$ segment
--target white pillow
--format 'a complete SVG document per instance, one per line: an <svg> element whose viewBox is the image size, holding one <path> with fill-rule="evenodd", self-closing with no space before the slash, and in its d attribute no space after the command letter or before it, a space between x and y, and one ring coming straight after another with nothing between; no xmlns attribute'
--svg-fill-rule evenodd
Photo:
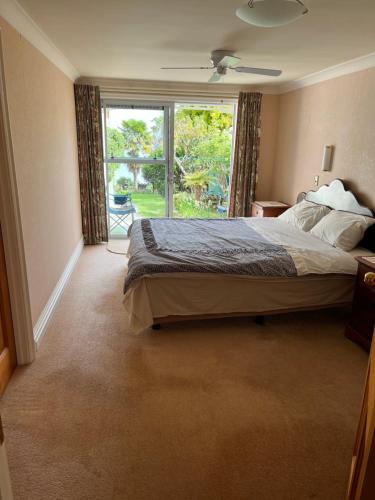
<svg viewBox="0 0 375 500"><path fill-rule="evenodd" d="M348 212L332 210L329 214L324 217L318 224L311 229L311 234L331 244L331 245L346 251L349 251L356 247L361 240L367 228L375 223L375 219L370 217L363 216Z"/></svg>
<svg viewBox="0 0 375 500"><path fill-rule="evenodd" d="M309 231L325 216L330 212L329 208L323 205L316 204L305 200L303 200L281 214L278 218L300 229L305 231Z"/></svg>

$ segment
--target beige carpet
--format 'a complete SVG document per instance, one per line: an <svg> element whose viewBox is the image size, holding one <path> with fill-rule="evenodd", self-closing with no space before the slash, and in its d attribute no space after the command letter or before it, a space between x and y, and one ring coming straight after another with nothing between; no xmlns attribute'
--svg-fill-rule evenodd
<svg viewBox="0 0 375 500"><path fill-rule="evenodd" d="M126 254L128 247L129 240L126 238L122 239L118 238L120 239L110 239L107 244L107 250L112 253L125 255L126 257Z"/></svg>
<svg viewBox="0 0 375 500"><path fill-rule="evenodd" d="M103 245L85 249L47 333L35 363L27 368L18 369L6 393L2 406L8 453L16 500L100 500L113 499L136 500L264 500L343 499L347 480L366 366L367 356L361 349L342 336L346 315L340 312L305 313L270 318L264 327L246 319L204 322L169 326L160 331L147 331L135 338L124 329L121 293L125 264L124 256L108 253Z"/></svg>

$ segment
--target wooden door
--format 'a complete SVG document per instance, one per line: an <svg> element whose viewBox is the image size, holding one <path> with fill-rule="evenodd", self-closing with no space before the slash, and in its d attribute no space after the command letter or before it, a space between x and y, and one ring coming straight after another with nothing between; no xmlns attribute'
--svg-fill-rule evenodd
<svg viewBox="0 0 375 500"><path fill-rule="evenodd" d="M4 392L6 386L17 364L13 328L11 309L9 293L5 259L1 226L0 227L0 395Z"/></svg>
<svg viewBox="0 0 375 500"><path fill-rule="evenodd" d="M371 348L365 391L353 455L347 498L349 500L371 500L375 499L375 339L374 335Z"/></svg>

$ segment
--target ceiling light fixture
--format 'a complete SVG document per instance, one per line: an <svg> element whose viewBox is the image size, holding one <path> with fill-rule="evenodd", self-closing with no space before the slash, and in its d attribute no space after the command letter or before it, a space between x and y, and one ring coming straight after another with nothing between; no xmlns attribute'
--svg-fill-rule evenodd
<svg viewBox="0 0 375 500"><path fill-rule="evenodd" d="M250 0L249 2L236 10L236 15L242 20L250 24L260 27L275 27L288 24L298 19L308 13L308 8L299 0Z"/></svg>

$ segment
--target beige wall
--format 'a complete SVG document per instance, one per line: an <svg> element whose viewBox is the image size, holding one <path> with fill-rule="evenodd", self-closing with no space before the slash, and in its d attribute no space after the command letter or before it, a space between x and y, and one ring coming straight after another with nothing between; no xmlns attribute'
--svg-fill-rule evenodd
<svg viewBox="0 0 375 500"><path fill-rule="evenodd" d="M362 202L375 208L375 100L374 96L375 82L375 68L348 75L288 93L280 96L278 131L271 191L272 199L294 203L298 192L314 188L314 175L320 175L320 185L328 182L335 178L341 178L359 195ZM323 150L325 144L335 144L335 150L331 172L320 172Z"/></svg>
<svg viewBox="0 0 375 500"><path fill-rule="evenodd" d="M81 228L76 136L73 84L69 79L0 17L4 58L5 76L19 195L33 323L35 324L81 236Z"/></svg>
<svg viewBox="0 0 375 500"><path fill-rule="evenodd" d="M269 95L265 94L262 99L261 114L261 133L259 155L258 178L256 193L257 200L271 200L272 180L275 158L278 126L279 112L279 105L280 97L277 95Z"/></svg>

